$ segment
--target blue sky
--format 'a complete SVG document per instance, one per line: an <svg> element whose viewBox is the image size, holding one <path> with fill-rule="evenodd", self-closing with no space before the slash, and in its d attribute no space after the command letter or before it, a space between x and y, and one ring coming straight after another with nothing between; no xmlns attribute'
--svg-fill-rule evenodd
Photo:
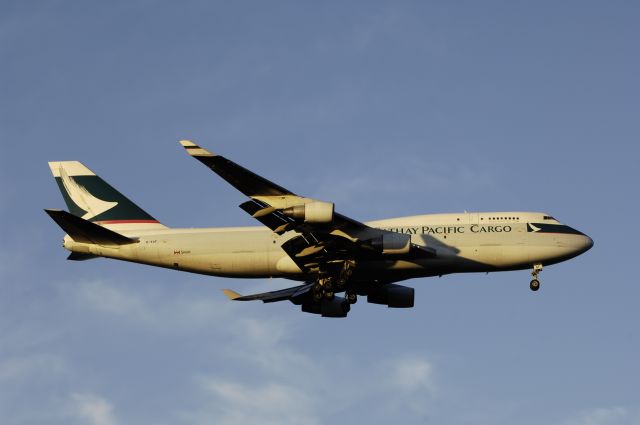
<svg viewBox="0 0 640 425"><path fill-rule="evenodd" d="M0 6L0 166L0 216L3 226L0 250L0 417L2 424L269 424L386 423L607 425L640 424L638 306L636 230L640 83L639 27L640 7L635 2L172 2L4 2ZM331 320L303 314L290 304L229 303L218 290L229 286L243 292L286 286L285 280L232 281L104 260L69 262L60 244L63 233L41 210L65 207L45 162L53 160L80 160L168 226L219 226L255 224L237 207L245 198L183 152L176 140L188 138L225 155L296 192L337 202L337 210L360 220L433 212L513 210L545 211L592 236L596 246L584 256L543 270L541 291L530 293L528 271L414 280L417 308L398 311L358 302L347 320Z"/></svg>

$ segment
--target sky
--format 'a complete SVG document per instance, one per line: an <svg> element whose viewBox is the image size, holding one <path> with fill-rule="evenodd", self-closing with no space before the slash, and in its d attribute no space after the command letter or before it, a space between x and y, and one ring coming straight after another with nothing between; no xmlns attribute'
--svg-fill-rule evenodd
<svg viewBox="0 0 640 425"><path fill-rule="evenodd" d="M637 2L573 1L415 1L292 2L6 1L0 2L0 223L0 421L3 425L32 424L112 425L299 424L480 424L619 425L640 424L640 352L635 213L639 210L640 6ZM542 211L592 236L595 248L578 258L544 269L539 293L529 291L529 271L459 275L408 281L417 290L414 309L392 309L359 301L346 319L328 319L300 312L293 304L231 303L219 290L228 287L245 293L289 286L286 280L234 280L195 275L104 259L81 262L66 261L62 232L41 209L65 207L46 162L78 159L166 225L178 228L256 225L238 206L246 198L182 151L177 141L185 138L222 154L297 193L335 202L338 211L361 221L415 214L468 211Z"/></svg>

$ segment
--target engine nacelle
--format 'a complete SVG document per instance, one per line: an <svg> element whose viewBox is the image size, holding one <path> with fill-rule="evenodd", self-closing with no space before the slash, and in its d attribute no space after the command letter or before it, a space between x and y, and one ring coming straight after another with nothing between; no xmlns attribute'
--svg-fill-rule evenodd
<svg viewBox="0 0 640 425"><path fill-rule="evenodd" d="M409 252L411 247L411 239L410 235L398 233L384 233L379 237L372 240L371 243L374 247L380 250L384 254L405 254Z"/></svg>
<svg viewBox="0 0 640 425"><path fill-rule="evenodd" d="M336 296L331 300L323 300L317 303L302 304L301 311L315 314L319 314L323 317L346 317L348 312L350 311L350 303L343 297Z"/></svg>
<svg viewBox="0 0 640 425"><path fill-rule="evenodd" d="M389 284L375 289L368 294L367 299L369 303L381 304L386 305L391 308L410 308L414 306L414 288L393 284Z"/></svg>
<svg viewBox="0 0 640 425"><path fill-rule="evenodd" d="M281 211L285 215L297 219L301 219L308 223L329 223L333 221L334 209L334 203L319 201L314 201L308 203L287 208Z"/></svg>

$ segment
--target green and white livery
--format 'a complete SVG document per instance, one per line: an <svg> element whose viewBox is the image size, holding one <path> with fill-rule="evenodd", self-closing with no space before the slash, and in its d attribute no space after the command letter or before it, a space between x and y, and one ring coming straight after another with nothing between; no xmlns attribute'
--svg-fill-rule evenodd
<svg viewBox="0 0 640 425"><path fill-rule="evenodd" d="M65 161L61 162L49 162L49 166L66 203L70 213L85 220L99 224L110 229L167 229L163 225L139 207L78 161Z"/></svg>

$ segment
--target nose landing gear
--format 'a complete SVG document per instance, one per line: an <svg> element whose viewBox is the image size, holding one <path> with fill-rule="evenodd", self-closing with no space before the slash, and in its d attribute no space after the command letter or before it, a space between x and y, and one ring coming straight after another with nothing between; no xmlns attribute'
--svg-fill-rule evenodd
<svg viewBox="0 0 640 425"><path fill-rule="evenodd" d="M531 272L532 278L531 282L530 283L530 289L533 291L538 291L540 287L540 283L538 279L538 275L543 269L543 265L541 264L535 264L533 267L533 271Z"/></svg>

